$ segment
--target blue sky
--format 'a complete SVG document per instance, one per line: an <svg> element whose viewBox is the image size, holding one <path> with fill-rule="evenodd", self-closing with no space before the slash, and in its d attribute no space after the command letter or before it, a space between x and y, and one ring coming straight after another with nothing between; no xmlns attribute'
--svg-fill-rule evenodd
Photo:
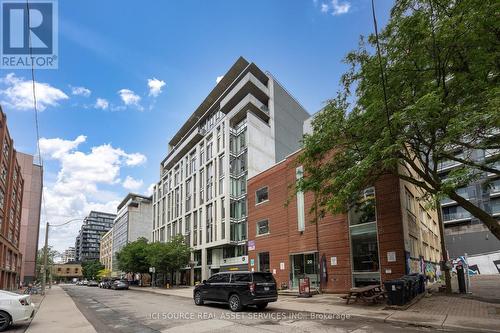
<svg viewBox="0 0 500 333"><path fill-rule="evenodd" d="M40 112L39 117L45 164L46 206L47 218L55 224L73 217L82 217L92 208L111 210L128 191L147 193L148 186L159 179L159 163L167 153L167 142L213 87L218 76L222 75L240 55L271 73L313 114L337 91L340 76L345 69L341 59L350 50L356 48L360 35L367 35L373 31L370 0L218 1L128 1L64 0L59 2L59 70L36 70ZM8 119L8 125L17 149L32 154L36 151L33 109L29 107L30 99L26 92L30 72L26 70L2 70L0 78L0 100ZM79 222L51 232L51 242L59 251L73 244ZM392 1L377 1L377 14L380 27L387 22ZM148 80L154 80L155 89L148 88Z"/></svg>

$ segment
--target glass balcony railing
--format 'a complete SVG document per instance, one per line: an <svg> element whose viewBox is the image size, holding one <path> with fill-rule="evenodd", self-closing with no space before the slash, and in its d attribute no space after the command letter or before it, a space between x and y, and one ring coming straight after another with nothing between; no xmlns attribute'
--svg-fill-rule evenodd
<svg viewBox="0 0 500 333"><path fill-rule="evenodd" d="M445 213L443 214L443 218L444 222L448 222L452 221L469 219L473 216L470 213L465 211L466 212L461 212Z"/></svg>

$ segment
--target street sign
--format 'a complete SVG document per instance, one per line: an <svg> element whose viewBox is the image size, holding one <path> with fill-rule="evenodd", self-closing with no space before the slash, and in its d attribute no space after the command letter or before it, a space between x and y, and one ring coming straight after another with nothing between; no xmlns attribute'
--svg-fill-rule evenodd
<svg viewBox="0 0 500 333"><path fill-rule="evenodd" d="M155 267L150 267L149 270L150 273L155 273Z"/></svg>

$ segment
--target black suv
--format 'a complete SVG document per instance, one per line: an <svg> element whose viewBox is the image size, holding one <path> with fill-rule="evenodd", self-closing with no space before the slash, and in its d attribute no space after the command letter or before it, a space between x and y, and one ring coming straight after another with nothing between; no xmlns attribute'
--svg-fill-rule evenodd
<svg viewBox="0 0 500 333"><path fill-rule="evenodd" d="M256 305L258 309L263 309L267 306L269 302L274 302L278 299L276 281L271 273L257 272L240 272L223 272L212 275L208 280L205 280L194 288L193 297L196 305L203 305L205 301L224 303L228 303L231 310L235 312L240 311L247 305Z"/></svg>

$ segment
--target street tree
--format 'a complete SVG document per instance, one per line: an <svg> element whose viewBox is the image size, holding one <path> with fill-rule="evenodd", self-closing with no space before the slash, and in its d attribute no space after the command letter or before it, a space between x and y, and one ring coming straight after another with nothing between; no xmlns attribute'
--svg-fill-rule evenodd
<svg viewBox="0 0 500 333"><path fill-rule="evenodd" d="M104 265L103 265L97 260L90 260L82 263L82 274L85 279L90 280L96 279L99 275L99 272L104 269Z"/></svg>
<svg viewBox="0 0 500 333"><path fill-rule="evenodd" d="M402 0L395 3L387 26L378 34L374 11L374 34L365 39L361 38L359 48L344 58L350 69L341 78L341 88L336 97L329 101L312 123L313 134L304 136L305 149L297 161L303 164L306 176L298 183L298 189L315 193L314 209L317 218L323 211L338 212L347 210L354 203L360 190L370 185L383 174L389 172L425 191L425 200L434 203L440 218L441 248L444 261L448 259L443 237L443 228L439 201L444 197L449 197L482 222L496 238L500 239L500 223L481 207L476 206L458 194L457 190L473 182L485 173L499 176L500 111L498 20L497 15L500 6L497 1L461 0ZM439 167L450 160L461 164L443 178L439 172ZM449 270L444 266L447 291L452 291ZM476 152L485 152L483 158L474 158Z"/></svg>
<svg viewBox="0 0 500 333"><path fill-rule="evenodd" d="M44 266L44 248L42 248L37 251L36 264L36 272L37 280L41 280L42 279L43 271L42 267ZM47 259L47 263L46 272L48 277L50 273L50 267L54 264L55 260L55 258L60 256L60 253L56 250L53 249L52 246L48 246Z"/></svg>
<svg viewBox="0 0 500 333"><path fill-rule="evenodd" d="M121 271L129 273L137 273L141 274L148 273L150 265L149 266L148 256L147 258L149 246L147 239L142 237L137 240L129 243L122 248L116 255L118 263L118 267Z"/></svg>
<svg viewBox="0 0 500 333"><path fill-rule="evenodd" d="M486 173L500 175L498 164L500 157L500 99L499 70L500 62L498 13L500 8L498 1L488 0L449 1L445 0L402 0L395 3L387 26L381 31L361 40L358 49L349 53L345 59L349 69L342 77L340 91L315 118L312 124L313 134L304 136L304 149L297 161L304 166L305 178L298 183L297 189L315 192L316 203L312 208L320 211L345 212L355 200L360 190L370 185L384 173L392 173L425 191L435 206L444 197L449 197L485 224L494 236L500 239L499 222L483 209L473 204L458 194L457 189L466 186ZM443 179L438 172L440 164L451 160L461 164ZM483 158L473 159L472 151L486 151Z"/></svg>
<svg viewBox="0 0 500 333"><path fill-rule="evenodd" d="M183 235L176 235L171 241L167 243L167 248L169 260L169 267L171 271L173 277L174 272L186 267L189 263L191 251L191 249L186 243Z"/></svg>

